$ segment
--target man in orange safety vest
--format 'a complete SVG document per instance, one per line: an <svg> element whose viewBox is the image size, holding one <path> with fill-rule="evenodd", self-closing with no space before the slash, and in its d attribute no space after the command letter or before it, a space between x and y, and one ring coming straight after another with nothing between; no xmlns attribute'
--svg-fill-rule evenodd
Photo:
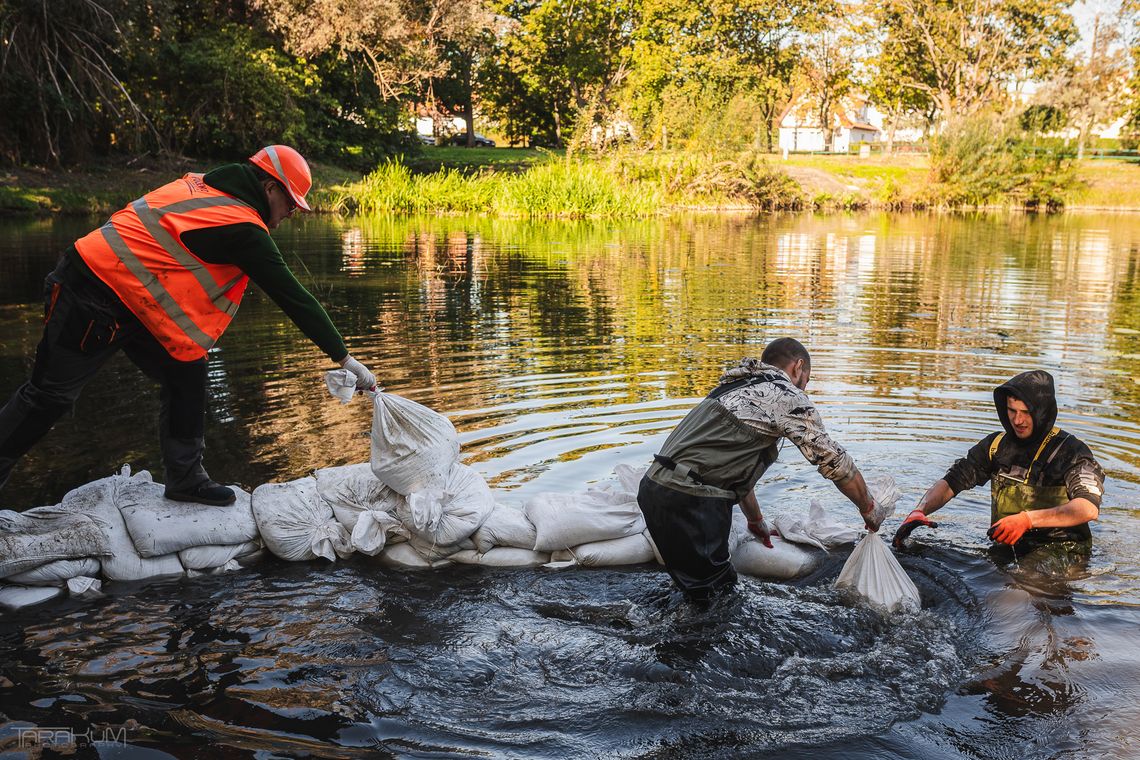
<svg viewBox="0 0 1140 760"><path fill-rule="evenodd" d="M361 390L376 386L374 375L350 354L323 307L294 277L269 233L298 210L310 210L305 198L313 182L305 159L289 146L273 145L258 151L246 162L222 166L204 174L187 174L133 201L64 252L57 267L45 280L43 336L38 346L31 376L0 410L0 489L7 481L17 461L71 408L86 383L120 348L144 373L161 384L160 440L166 479L166 498L221 506L235 502L234 491L213 481L203 468L207 354L232 320L251 279L285 311L295 324L335 362L353 373Z"/></svg>

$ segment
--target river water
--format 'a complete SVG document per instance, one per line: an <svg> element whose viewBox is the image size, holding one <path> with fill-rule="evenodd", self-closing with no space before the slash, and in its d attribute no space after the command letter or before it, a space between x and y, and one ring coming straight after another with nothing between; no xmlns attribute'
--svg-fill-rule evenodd
<svg viewBox="0 0 1140 760"><path fill-rule="evenodd" d="M867 474L893 474L904 494L888 532L967 447L998 427L991 390L1016 372L1043 367L1057 378L1060 425L1088 442L1109 475L1089 562L1043 572L987 554L988 492L960 494L899 558L923 594L920 614L886 619L841 597L831 588L847 550L808 578L785 584L742 579L738 594L706 610L684 604L657 567L562 571L450 567L422 574L397 572L355 559L334 565L272 562L228 576L109 588L103 600L58 602L0 617L0 748L17 751L31 725L76 731L79 755L213 758L290 756L1032 758L1140 756L1140 649L1137 645L1140 597L1140 218L1126 215L800 215L758 217L697 216L629 223L380 218L297 220L275 235L300 279L325 303L351 347L389 389L448 413L460 432L464 460L489 479L502 501L521 501L540 491L578 491L622 463L641 465L726 366L783 334L800 338L814 354L810 393L830 430ZM367 459L369 414L363 401L341 407L323 389L324 359L262 293L253 290L211 358L207 466L214 478L251 487ZM155 390L124 358L104 368L69 416L28 457L0 498L5 508L57 503L67 490L126 464L159 472ZM41 282L59 250L99 220L0 222L0 393L21 383L38 337ZM758 490L765 512L800 511L816 498L837 518L858 525L854 509L789 446Z"/></svg>

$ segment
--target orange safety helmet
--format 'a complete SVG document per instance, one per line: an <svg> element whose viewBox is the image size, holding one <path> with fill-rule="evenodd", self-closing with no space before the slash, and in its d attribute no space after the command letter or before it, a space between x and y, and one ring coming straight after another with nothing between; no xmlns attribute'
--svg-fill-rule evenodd
<svg viewBox="0 0 1140 760"><path fill-rule="evenodd" d="M252 164L262 169L281 182L299 208L305 211L311 210L304 197L312 186L311 170L304 158L294 149L285 145L270 145L258 151L249 160Z"/></svg>

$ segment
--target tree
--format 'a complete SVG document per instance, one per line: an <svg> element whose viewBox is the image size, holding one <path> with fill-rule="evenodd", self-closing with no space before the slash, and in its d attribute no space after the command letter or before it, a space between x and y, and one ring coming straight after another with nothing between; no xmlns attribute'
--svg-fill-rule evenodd
<svg viewBox="0 0 1140 760"><path fill-rule="evenodd" d="M1069 122L1077 128L1077 158L1083 158L1089 135L1096 125L1107 123L1123 113L1128 90L1129 60L1122 43L1121 30L1123 19L1118 16L1114 23L1108 23L1100 13L1094 17L1092 34L1087 55L1074 55L1040 94L1039 101L1060 108L1068 117Z"/></svg>
<svg viewBox="0 0 1140 760"><path fill-rule="evenodd" d="M395 98L417 93L431 79L446 75L447 66L442 48L449 41L459 41L465 38L471 25L484 13L484 0L251 0L265 14L271 26L282 33L290 49L298 55L314 56L330 51L362 55L384 97Z"/></svg>
<svg viewBox="0 0 1140 760"><path fill-rule="evenodd" d="M885 0L877 7L876 16L888 36L904 51L921 59L921 64L900 68L898 85L925 91L934 102L941 120L953 115L968 116L989 109L1007 100L1007 86L1020 79L1046 77L1063 62L1065 50L1076 40L1076 26L1067 11L1070 0Z"/></svg>
<svg viewBox="0 0 1140 760"><path fill-rule="evenodd" d="M483 96L504 121L529 121L527 116L511 111L511 105L538 101L551 126L550 142L561 145L577 123L580 112L590 104L607 103L625 75L631 33L636 21L637 0L501 0L493 7L503 20L488 67L497 70L488 74L489 81L514 85L502 93L488 87L482 88ZM520 88L527 94L520 100L516 88Z"/></svg>
<svg viewBox="0 0 1140 760"><path fill-rule="evenodd" d="M910 45L891 31L897 24L883 23L873 16L869 19L864 19L860 27L861 36L870 42L874 53L862 61L865 71L862 80L870 99L886 117L886 154L893 153L895 136L901 121L905 118L929 113L933 106L930 94L935 84L931 70L922 56Z"/></svg>
<svg viewBox="0 0 1140 760"><path fill-rule="evenodd" d="M0 109L9 128L0 137L0 146L11 159L44 157L57 165L70 155L87 152L100 134L105 146L116 125L133 124L144 130L150 126L130 95L115 68L125 39L117 19L125 12L127 3L113 0L5 0L0 3L0 43L4 49L0 61Z"/></svg>
<svg viewBox="0 0 1140 760"><path fill-rule="evenodd" d="M805 43L805 54L804 69L810 95L816 99L815 111L823 132L825 150L832 150L834 133L834 112L837 105L853 86L853 46L850 36L836 28L829 26L807 36Z"/></svg>

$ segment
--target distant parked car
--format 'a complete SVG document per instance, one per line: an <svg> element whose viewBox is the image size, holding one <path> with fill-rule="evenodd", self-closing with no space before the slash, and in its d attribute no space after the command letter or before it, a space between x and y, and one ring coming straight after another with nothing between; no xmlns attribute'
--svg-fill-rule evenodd
<svg viewBox="0 0 1140 760"><path fill-rule="evenodd" d="M474 147L496 147L495 141L475 132L474 139ZM454 146L467 146L466 134L464 131L450 137L449 143Z"/></svg>

